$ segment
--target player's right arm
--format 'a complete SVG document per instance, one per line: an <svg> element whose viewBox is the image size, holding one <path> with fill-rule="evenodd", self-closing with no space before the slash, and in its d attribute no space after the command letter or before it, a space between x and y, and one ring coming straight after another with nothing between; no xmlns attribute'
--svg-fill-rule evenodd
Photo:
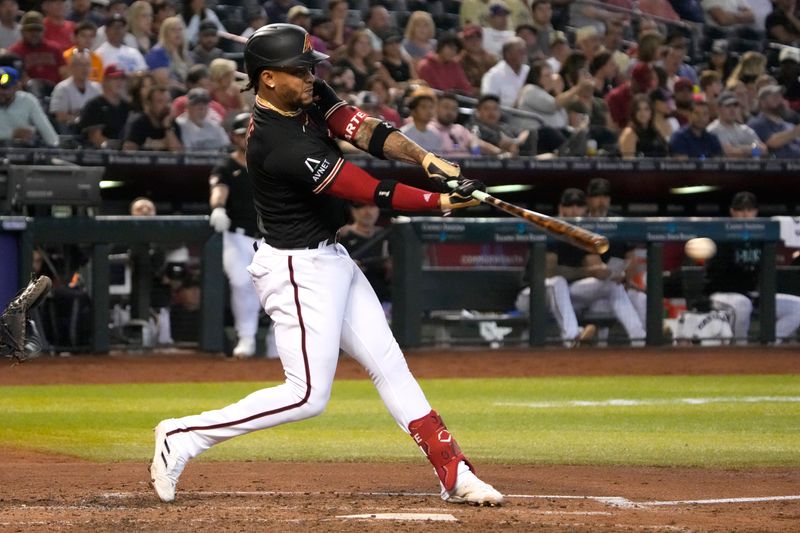
<svg viewBox="0 0 800 533"><path fill-rule="evenodd" d="M461 184L466 181L471 181L474 189L485 190L484 184L476 180L468 180L462 176L459 166L425 150L390 124L368 115L356 107L348 104L338 96L324 80L315 80L314 85L315 101L334 135L349 142L358 148L382 159L390 159L407 163L421 165L430 178L435 182L440 190L448 191L447 181L457 180Z"/></svg>

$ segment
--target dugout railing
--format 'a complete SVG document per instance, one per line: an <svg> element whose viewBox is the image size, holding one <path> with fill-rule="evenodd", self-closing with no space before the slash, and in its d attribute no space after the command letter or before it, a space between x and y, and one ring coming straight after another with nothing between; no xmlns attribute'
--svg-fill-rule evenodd
<svg viewBox="0 0 800 533"><path fill-rule="evenodd" d="M200 281L201 295L198 345L203 351L217 352L223 349L224 276L222 266L222 236L210 227L207 216L157 216L147 217L113 216L54 218L0 217L0 251L7 259L0 285L4 289L16 279L18 288L26 285L31 272L34 247L42 245L78 245L89 250L90 283L88 287L91 300L91 329L90 350L95 353L109 352L110 343L109 319L110 315L110 258L112 247L193 244L200 245L201 272ZM152 273L146 260L135 265L133 285L136 305L133 316L146 316L150 306L150 290L152 283Z"/></svg>
<svg viewBox="0 0 800 533"><path fill-rule="evenodd" d="M506 310L513 307L514 295L520 288L520 264L499 268L465 268L456 264L433 265L428 247L444 244L523 244L528 248L527 277L531 280L530 313L526 318L506 317L501 320L518 322L524 320L528 328L527 341L530 346L543 346L546 342L546 334L549 318L544 291L546 245L549 237L532 225L514 218L483 218L397 217L392 221L393 296L392 327L399 344L404 347L422 346L422 328L432 311L451 309ZM648 346L664 345L664 245L697 237L709 237L718 243L750 240L761 244L762 254L759 313L759 340L763 343L774 342L775 336L776 251L779 239L779 222L762 219L748 220L721 218L623 218L572 220L577 225L605 235L613 242L646 244L647 299L646 342Z"/></svg>

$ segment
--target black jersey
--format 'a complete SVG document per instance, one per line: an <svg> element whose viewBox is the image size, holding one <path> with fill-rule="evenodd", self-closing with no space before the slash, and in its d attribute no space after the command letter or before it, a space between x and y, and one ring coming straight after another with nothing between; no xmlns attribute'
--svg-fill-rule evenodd
<svg viewBox="0 0 800 533"><path fill-rule="evenodd" d="M344 163L341 152L329 133L327 124L315 104L295 117L287 117L258 103L254 105L253 120L248 135L247 152L247 165L254 192L255 206L258 217L258 228L266 243L276 248L291 249L311 247L326 239L332 239L340 227L348 221L347 201L323 193L330 185Z"/></svg>
<svg viewBox="0 0 800 533"><path fill-rule="evenodd" d="M735 292L743 294L758 291L760 275L761 251L760 243L748 241L740 243L721 243L714 257L707 264L707 275L708 283L707 290L709 294L716 292Z"/></svg>
<svg viewBox="0 0 800 533"><path fill-rule="evenodd" d="M229 191L225 206L226 212L231 221L231 231L236 231L240 228L246 234L252 237L258 237L258 230L256 212L253 200L253 188L246 169L230 156L223 162L216 166L211 172L210 185L223 184L227 186Z"/></svg>

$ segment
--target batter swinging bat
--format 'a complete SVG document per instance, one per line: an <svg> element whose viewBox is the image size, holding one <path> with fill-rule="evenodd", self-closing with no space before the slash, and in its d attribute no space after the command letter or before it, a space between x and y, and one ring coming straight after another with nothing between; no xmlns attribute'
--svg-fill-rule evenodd
<svg viewBox="0 0 800 533"><path fill-rule="evenodd" d="M493 206L514 216L519 217L533 224L542 229L552 236L590 253L603 254L609 249L609 243L606 237L579 227L559 219L555 218L530 210L524 209L520 207L498 199L482 191L477 190L472 193L472 197L482 202ZM457 187L457 181L453 180L447 183L452 188Z"/></svg>

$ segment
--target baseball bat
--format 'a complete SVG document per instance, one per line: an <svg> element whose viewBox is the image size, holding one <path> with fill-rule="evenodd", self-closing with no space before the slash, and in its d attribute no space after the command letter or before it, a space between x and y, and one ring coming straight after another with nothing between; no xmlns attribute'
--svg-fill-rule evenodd
<svg viewBox="0 0 800 533"><path fill-rule="evenodd" d="M494 197L483 191L476 190L472 193L472 197L480 202L488 204L514 216L521 218L535 225L554 237L590 253L603 254L609 249L609 242L606 237L579 227L559 219L517 206ZM457 187L457 181L453 180L447 183L452 188Z"/></svg>
<svg viewBox="0 0 800 533"><path fill-rule="evenodd" d="M247 38L221 30L217 30L217 34L219 37L234 41L243 44L247 43Z"/></svg>

